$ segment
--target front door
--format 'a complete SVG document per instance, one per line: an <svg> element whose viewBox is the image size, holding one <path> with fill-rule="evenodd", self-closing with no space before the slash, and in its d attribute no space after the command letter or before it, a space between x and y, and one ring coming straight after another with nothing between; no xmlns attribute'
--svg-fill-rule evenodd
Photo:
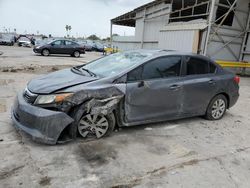
<svg viewBox="0 0 250 188"><path fill-rule="evenodd" d="M51 43L50 52L52 54L63 54L64 52L65 44L64 46L64 41L62 40L58 40L56 41L55 41Z"/></svg>
<svg viewBox="0 0 250 188"><path fill-rule="evenodd" d="M144 122L149 121L158 121L173 118L181 115L182 95L182 82L180 78L180 73L182 61L182 56L167 56L152 60L139 67L128 73L127 80L126 88L125 107L125 121L129 123L134 123L142 121Z"/></svg>

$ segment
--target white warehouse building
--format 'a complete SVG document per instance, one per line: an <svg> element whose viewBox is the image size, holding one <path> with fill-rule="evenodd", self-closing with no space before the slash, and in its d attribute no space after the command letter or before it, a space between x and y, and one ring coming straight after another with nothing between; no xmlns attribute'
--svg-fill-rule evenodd
<svg viewBox="0 0 250 188"><path fill-rule="evenodd" d="M146 48L144 49L155 49L178 50L202 54L209 56L217 60L236 61L250 61L250 54L249 23L250 19L249 12L249 8L250 0L156 0L154 1L139 7L127 13L117 17L111 20L111 45L116 46L122 50ZM135 27L135 36L120 36L112 37L112 29L115 25L119 25L131 27Z"/></svg>

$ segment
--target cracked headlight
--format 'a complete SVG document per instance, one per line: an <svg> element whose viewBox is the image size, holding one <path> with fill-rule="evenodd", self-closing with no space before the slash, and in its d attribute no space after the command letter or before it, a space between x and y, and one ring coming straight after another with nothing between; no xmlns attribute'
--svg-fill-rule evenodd
<svg viewBox="0 0 250 188"><path fill-rule="evenodd" d="M73 95L73 93L62 93L64 94L60 94L44 95L39 95L36 100L34 104L48 104L62 102L66 99Z"/></svg>

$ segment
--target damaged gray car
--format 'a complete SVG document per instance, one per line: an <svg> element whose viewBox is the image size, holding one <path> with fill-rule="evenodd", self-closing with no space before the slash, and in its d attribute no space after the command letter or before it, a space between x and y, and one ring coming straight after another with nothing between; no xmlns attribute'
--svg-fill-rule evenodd
<svg viewBox="0 0 250 188"><path fill-rule="evenodd" d="M15 126L32 136L33 139L48 144L54 144L67 141L75 138L79 135L85 138L100 138L108 135L114 130L115 126L122 127L177 119L195 116L203 116L210 120L217 120L222 118L227 109L233 106L236 102L239 96L239 77L223 69L212 60L203 56L172 51L158 50L135 50L110 55L86 64L44 75L30 81L24 91L18 94L12 110L12 118Z"/></svg>

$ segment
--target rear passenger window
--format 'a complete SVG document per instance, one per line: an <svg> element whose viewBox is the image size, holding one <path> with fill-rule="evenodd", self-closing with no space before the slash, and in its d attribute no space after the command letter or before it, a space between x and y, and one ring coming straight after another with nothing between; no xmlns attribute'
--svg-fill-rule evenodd
<svg viewBox="0 0 250 188"><path fill-rule="evenodd" d="M190 75L207 74L209 73L209 65L207 61L199 58L191 57L187 57L186 65L187 73L185 74Z"/></svg>
<svg viewBox="0 0 250 188"><path fill-rule="evenodd" d="M65 41L65 44L68 45L72 45L74 44L70 41Z"/></svg>
<svg viewBox="0 0 250 188"><path fill-rule="evenodd" d="M209 72L211 73L215 73L217 68L211 61L209 64Z"/></svg>

